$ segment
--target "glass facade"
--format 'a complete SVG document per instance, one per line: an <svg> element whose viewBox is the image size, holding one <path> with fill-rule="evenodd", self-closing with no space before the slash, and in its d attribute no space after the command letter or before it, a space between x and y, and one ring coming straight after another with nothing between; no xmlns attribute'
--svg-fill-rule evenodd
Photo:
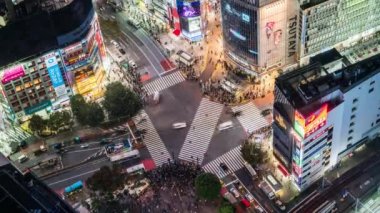
<svg viewBox="0 0 380 213"><path fill-rule="evenodd" d="M250 65L257 65L258 63L258 6L251 1L239 0L222 0L221 4L223 32L224 40L224 47L226 54L231 59L240 65L248 69Z"/></svg>

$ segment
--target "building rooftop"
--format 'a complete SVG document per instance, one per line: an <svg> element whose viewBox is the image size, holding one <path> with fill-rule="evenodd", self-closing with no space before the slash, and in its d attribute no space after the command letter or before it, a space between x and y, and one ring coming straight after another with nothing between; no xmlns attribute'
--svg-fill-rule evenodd
<svg viewBox="0 0 380 213"><path fill-rule="evenodd" d="M0 29L0 67L2 67L31 56L41 54L58 47L57 36L68 33L80 26L86 18L92 9L92 4L91 0L76 0L67 6L49 13L45 11L42 11L37 14L34 14L10 24Z"/></svg>
<svg viewBox="0 0 380 213"><path fill-rule="evenodd" d="M8 160L8 164L0 164L0 207L3 212L49 212L70 213L75 211L56 194L42 182L37 179L32 173L21 174ZM4 160L4 156L1 155L0 159Z"/></svg>
<svg viewBox="0 0 380 213"><path fill-rule="evenodd" d="M322 62L315 61L309 65L305 66L276 78L276 86L282 91L294 108L298 109L303 108L313 103L326 95L338 90L344 93L354 87L361 82L372 76L380 71L380 54L379 54L355 64L349 65L329 74L323 67ZM325 57L321 56L319 57L323 58Z"/></svg>
<svg viewBox="0 0 380 213"><path fill-rule="evenodd" d="M343 58L343 56L334 48L332 49L327 51L322 54L319 54L315 56L310 58L310 63L318 63L318 62L322 64L323 65L328 64L332 62L336 61Z"/></svg>

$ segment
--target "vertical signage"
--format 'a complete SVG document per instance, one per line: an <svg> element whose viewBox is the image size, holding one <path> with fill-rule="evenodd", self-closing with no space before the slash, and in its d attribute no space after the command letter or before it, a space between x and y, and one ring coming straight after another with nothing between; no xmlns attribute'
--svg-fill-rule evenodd
<svg viewBox="0 0 380 213"><path fill-rule="evenodd" d="M53 86L58 97L66 94L66 89L62 75L58 64L56 58L55 53L47 57L45 57L45 62L48 72L50 78Z"/></svg>

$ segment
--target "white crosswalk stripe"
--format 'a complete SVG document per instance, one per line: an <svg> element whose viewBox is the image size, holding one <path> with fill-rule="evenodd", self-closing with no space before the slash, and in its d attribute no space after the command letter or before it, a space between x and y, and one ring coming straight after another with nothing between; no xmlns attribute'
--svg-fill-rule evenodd
<svg viewBox="0 0 380 213"><path fill-rule="evenodd" d="M266 119L262 116L260 110L251 102L248 103L243 105L242 105L231 108L234 112L238 111L242 112L240 116L237 117L237 118L243 127L250 132L252 132L261 128L269 125L269 124Z"/></svg>
<svg viewBox="0 0 380 213"><path fill-rule="evenodd" d="M222 178L233 172L234 172L244 167L244 159L242 158L240 148L241 150L241 145L240 145L220 156L219 157L203 166L204 171L209 172L214 174L219 177L217 178ZM229 169L229 171L228 172L224 172L220 167L220 163L222 163L222 162L226 164Z"/></svg>
<svg viewBox="0 0 380 213"><path fill-rule="evenodd" d="M134 119L135 123L138 123L137 125L138 129L142 130L143 129L147 130L143 140L147 148L157 167L162 165L164 163L168 163L168 158L172 159L164 144L152 123L148 116L146 116L144 121L139 123L137 122L138 120L136 116ZM147 114L144 111L143 114Z"/></svg>
<svg viewBox="0 0 380 213"><path fill-rule="evenodd" d="M224 106L221 104L209 101L207 98L203 98L198 108L195 116L185 140L180 152L179 158L183 160L192 161L199 163L202 163L204 155L207 150L215 129L217 123Z"/></svg>
<svg viewBox="0 0 380 213"><path fill-rule="evenodd" d="M185 81L185 79L181 73L179 72L181 71L178 71L171 73L160 78L158 78L144 85L143 87L149 95L154 93L156 91L161 91L165 89L175 85L184 81Z"/></svg>

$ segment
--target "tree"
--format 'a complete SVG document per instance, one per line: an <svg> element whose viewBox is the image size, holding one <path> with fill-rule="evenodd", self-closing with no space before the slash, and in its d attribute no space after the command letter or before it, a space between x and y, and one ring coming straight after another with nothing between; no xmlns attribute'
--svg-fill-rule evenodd
<svg viewBox="0 0 380 213"><path fill-rule="evenodd" d="M235 211L234 206L229 203L228 201L224 200L221 205L219 209L219 213L234 213Z"/></svg>
<svg viewBox="0 0 380 213"><path fill-rule="evenodd" d="M96 126L103 122L105 117L103 110L99 104L95 102L94 102L87 104L87 108L86 112L87 114L85 123L92 127Z"/></svg>
<svg viewBox="0 0 380 213"><path fill-rule="evenodd" d="M54 111L51 115L50 113L49 119L47 123L50 130L54 131L58 131L61 128L66 127L71 128L71 127L73 124L70 112L68 111L59 111L55 112Z"/></svg>
<svg viewBox="0 0 380 213"><path fill-rule="evenodd" d="M47 123L45 119L44 119L40 116L36 114L33 114L31 118L28 125L32 132L39 134L46 128Z"/></svg>
<svg viewBox="0 0 380 213"><path fill-rule="evenodd" d="M260 147L253 143L247 141L245 142L244 142L242 147L241 150L242 156L245 161L252 165L258 165L264 163L265 159L265 156Z"/></svg>
<svg viewBox="0 0 380 213"><path fill-rule="evenodd" d="M87 111L87 104L83 96L79 94L75 95L70 98L70 103L73 114L78 122L83 125L87 124L86 123L86 119L88 114Z"/></svg>
<svg viewBox="0 0 380 213"><path fill-rule="evenodd" d="M133 92L125 87L119 82L115 82L107 85L103 103L103 105L111 119L115 118L124 117L131 118L141 109L142 105L138 96Z"/></svg>
<svg viewBox="0 0 380 213"><path fill-rule="evenodd" d="M124 176L121 172L121 170L120 166L115 164L112 169L110 167L106 166L101 167L99 171L95 172L92 176L88 178L86 182L89 188L94 191L107 192L112 192L119 188L123 186L124 182Z"/></svg>
<svg viewBox="0 0 380 213"><path fill-rule="evenodd" d="M221 189L221 184L219 180L214 174L210 173L204 173L200 175L195 179L195 187L197 195L202 198L209 200L212 200L218 197Z"/></svg>

